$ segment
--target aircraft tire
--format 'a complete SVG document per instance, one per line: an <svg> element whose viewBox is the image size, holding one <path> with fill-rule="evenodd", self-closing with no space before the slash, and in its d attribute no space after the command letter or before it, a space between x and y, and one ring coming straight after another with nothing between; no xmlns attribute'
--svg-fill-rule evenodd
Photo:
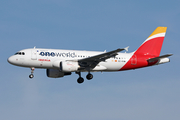
<svg viewBox="0 0 180 120"><path fill-rule="evenodd" d="M80 84L84 82L84 79L81 77L80 76L77 80L78 83Z"/></svg>
<svg viewBox="0 0 180 120"><path fill-rule="evenodd" d="M29 77L30 78L32 79L34 76L33 74L30 74Z"/></svg>
<svg viewBox="0 0 180 120"><path fill-rule="evenodd" d="M93 75L89 73L86 77L89 81L90 80L93 78Z"/></svg>

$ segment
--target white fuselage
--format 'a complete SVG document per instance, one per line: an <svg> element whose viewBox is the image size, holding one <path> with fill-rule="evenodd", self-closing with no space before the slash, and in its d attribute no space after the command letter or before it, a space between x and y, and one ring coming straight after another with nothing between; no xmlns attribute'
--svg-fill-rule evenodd
<svg viewBox="0 0 180 120"><path fill-rule="evenodd" d="M64 61L71 60L76 61L80 59L82 59L104 53L104 52L87 51L69 50L51 49L44 49L37 48L33 49L25 49L20 51L16 54L7 59L10 63L18 66L27 67L32 68L30 67L49 69L57 69L57 67L59 63L59 61ZM133 53L117 53L119 54L115 57L112 57L102 62L101 62L92 70L90 71L118 71L126 64L128 60L132 57ZM58 61L57 63L56 65L56 61ZM22 54L23 53L25 54Z"/></svg>

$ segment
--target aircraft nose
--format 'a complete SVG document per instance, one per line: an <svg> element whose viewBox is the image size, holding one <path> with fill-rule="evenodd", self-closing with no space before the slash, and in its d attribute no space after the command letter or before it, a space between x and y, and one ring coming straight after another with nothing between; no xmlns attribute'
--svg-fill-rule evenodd
<svg viewBox="0 0 180 120"><path fill-rule="evenodd" d="M11 64L13 64L13 60L14 61L12 56L8 58L7 61Z"/></svg>

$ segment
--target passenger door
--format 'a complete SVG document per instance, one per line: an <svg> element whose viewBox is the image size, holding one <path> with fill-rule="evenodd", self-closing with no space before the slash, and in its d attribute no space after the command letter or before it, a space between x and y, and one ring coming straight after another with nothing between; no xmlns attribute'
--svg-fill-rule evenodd
<svg viewBox="0 0 180 120"><path fill-rule="evenodd" d="M31 59L33 60L37 60L37 51L38 50L34 49L32 50L31 51Z"/></svg>

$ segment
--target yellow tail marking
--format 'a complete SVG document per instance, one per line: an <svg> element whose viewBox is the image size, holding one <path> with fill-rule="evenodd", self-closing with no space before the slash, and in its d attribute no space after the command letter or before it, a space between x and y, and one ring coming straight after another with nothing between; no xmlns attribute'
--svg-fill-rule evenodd
<svg viewBox="0 0 180 120"><path fill-rule="evenodd" d="M148 38L156 34L163 33L165 33L167 29L167 27L157 27L154 31Z"/></svg>

